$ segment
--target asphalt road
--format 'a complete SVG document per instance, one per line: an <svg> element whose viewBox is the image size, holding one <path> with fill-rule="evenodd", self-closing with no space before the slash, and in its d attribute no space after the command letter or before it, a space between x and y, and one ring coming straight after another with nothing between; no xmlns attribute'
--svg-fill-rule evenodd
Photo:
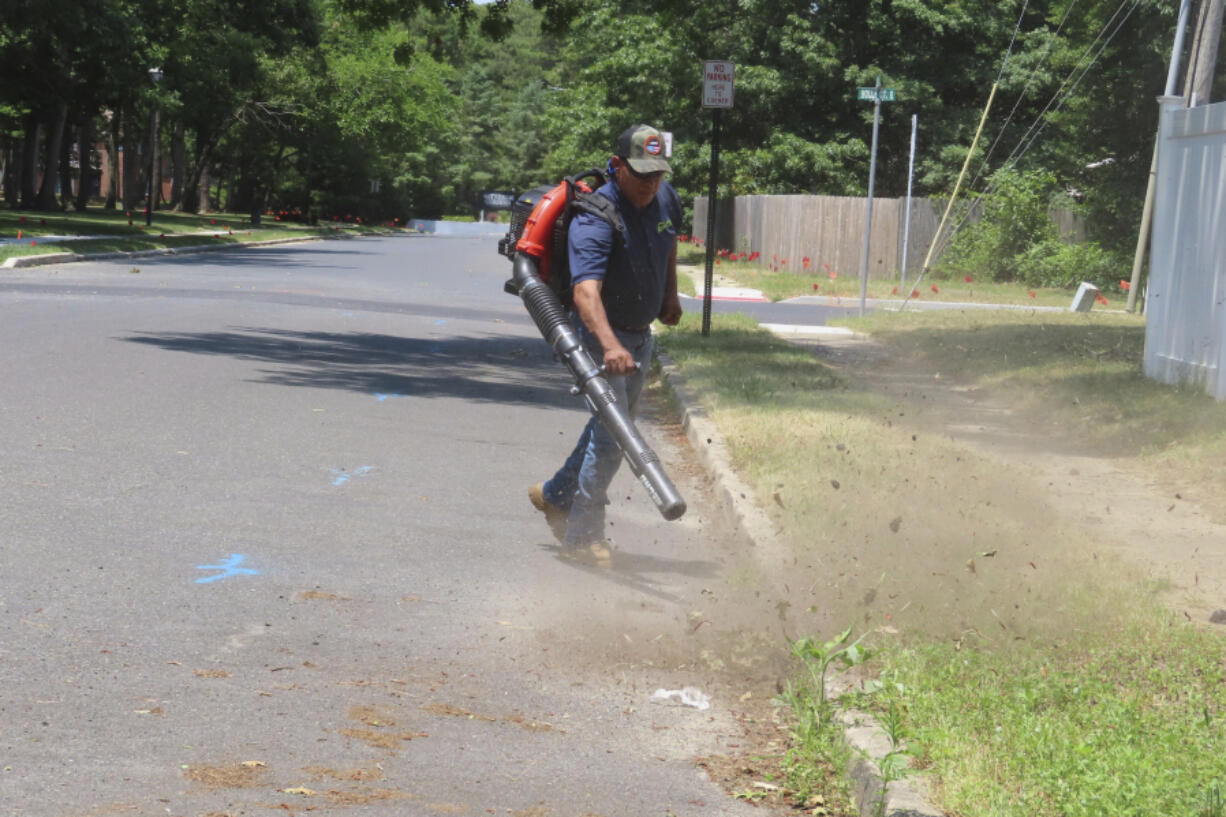
<svg viewBox="0 0 1226 817"><path fill-rule="evenodd" d="M705 493L706 482L674 429L647 418L639 425L669 465L692 510L683 521L665 524L624 467L613 492L614 565L605 571L559 560L548 528L526 501L526 489L561 463L586 416L520 303L500 290L508 269L491 239L390 237L305 244L123 263L88 263L5 271L0 279L0 814L45 817L303 813L383 815L745 815L762 813L723 794L692 762L699 755L735 751L738 712L774 673L753 657L761 627L731 599L753 573ZM710 711L650 702L654 689L698 685L714 699Z"/></svg>

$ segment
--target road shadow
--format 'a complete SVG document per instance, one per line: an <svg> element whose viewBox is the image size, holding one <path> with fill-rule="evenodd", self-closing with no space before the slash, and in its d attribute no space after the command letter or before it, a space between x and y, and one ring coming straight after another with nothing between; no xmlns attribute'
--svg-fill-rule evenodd
<svg viewBox="0 0 1226 817"><path fill-rule="evenodd" d="M542 340L516 335L500 335L481 337L414 338L374 333L302 331L268 328L238 327L225 332L137 333L121 340L180 353L221 356L268 364L252 382L278 386L345 390L374 395L381 399L455 397L476 401L576 408L577 400L569 394L567 373Z"/></svg>
<svg viewBox="0 0 1226 817"><path fill-rule="evenodd" d="M310 240L267 246L245 246L241 244L227 244L224 249L214 252L193 253L189 261L182 255L142 258L141 265L152 268L160 263L178 265L188 263L197 268L225 268L249 266L299 269L316 268L355 270L364 266L354 258L362 256L374 257L386 254L385 249L356 241L348 241L327 237L320 240Z"/></svg>
<svg viewBox="0 0 1226 817"><path fill-rule="evenodd" d="M658 599L674 603L681 603L684 599L663 589L658 582L650 578L650 574L675 574L697 579L711 579L719 576L720 567L716 562L704 560L678 560L647 553L641 553L618 549L613 550L611 564L601 565L570 556L559 544L541 544L541 548L550 553L561 563L601 579Z"/></svg>

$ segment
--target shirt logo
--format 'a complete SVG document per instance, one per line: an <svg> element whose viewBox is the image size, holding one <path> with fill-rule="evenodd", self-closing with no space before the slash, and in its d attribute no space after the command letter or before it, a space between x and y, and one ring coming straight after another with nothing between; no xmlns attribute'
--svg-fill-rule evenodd
<svg viewBox="0 0 1226 817"><path fill-rule="evenodd" d="M658 222L657 229L658 233L662 233L672 228L673 226L671 219L666 219L666 220Z"/></svg>

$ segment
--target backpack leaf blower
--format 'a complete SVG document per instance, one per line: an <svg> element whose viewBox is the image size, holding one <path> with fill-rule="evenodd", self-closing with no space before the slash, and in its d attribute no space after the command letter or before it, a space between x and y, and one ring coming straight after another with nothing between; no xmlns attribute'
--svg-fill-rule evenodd
<svg viewBox="0 0 1226 817"><path fill-rule="evenodd" d="M510 231L499 243L499 252L512 260L512 277L503 288L509 293L520 297L542 335L575 378L572 394L583 395L590 408L619 445L630 468L666 520L676 520L684 514L687 506L664 470L656 454L639 434L626 408L619 403L603 372L583 346L562 299L569 300L570 280L568 265L566 234L575 211L589 212L611 223L620 239L625 229L611 201L594 193L582 180L592 175L603 183L603 174L595 170L564 179L556 186L539 188L519 197L513 205Z"/></svg>

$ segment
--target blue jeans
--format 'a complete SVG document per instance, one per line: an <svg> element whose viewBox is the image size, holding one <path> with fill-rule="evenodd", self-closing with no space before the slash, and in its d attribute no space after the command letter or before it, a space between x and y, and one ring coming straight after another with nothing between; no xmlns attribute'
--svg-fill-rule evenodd
<svg viewBox="0 0 1226 817"><path fill-rule="evenodd" d="M557 507L569 510L564 546L581 546L604 542L605 507L608 503L607 490L623 459L620 446L594 414L586 424L575 447L562 467L543 487L545 499ZM606 376L619 402L633 418L649 370L655 341L650 331L630 332L614 330L620 342L630 353L638 365L636 372L623 376ZM597 339L582 325L580 331L583 344L597 361L603 360L603 352Z"/></svg>

